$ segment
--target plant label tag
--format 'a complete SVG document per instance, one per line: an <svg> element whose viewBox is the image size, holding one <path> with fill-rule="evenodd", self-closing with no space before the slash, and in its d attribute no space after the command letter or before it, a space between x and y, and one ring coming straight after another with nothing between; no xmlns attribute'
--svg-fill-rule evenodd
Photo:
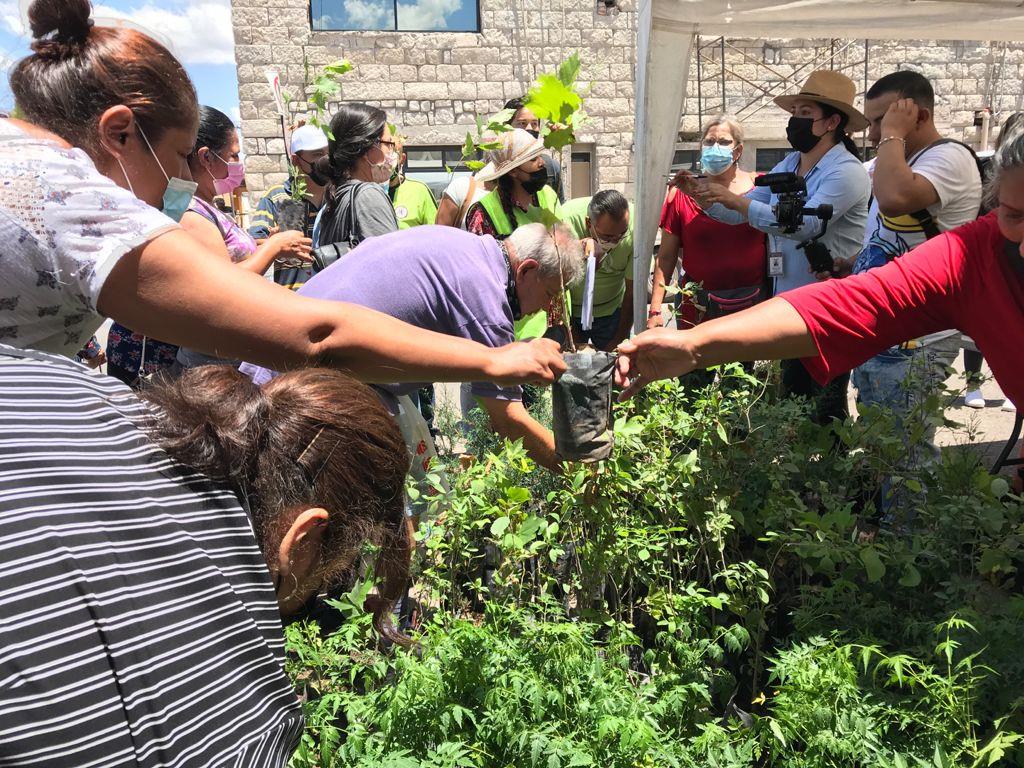
<svg viewBox="0 0 1024 768"><path fill-rule="evenodd" d="M586 265L585 278L583 290L583 301L581 323L582 330L589 330L592 328L593 318L593 298L596 273L596 260L595 256L592 252L587 258Z"/></svg>
<svg viewBox="0 0 1024 768"><path fill-rule="evenodd" d="M771 277L780 277L784 275L783 256L781 253L769 253L768 264L768 275Z"/></svg>

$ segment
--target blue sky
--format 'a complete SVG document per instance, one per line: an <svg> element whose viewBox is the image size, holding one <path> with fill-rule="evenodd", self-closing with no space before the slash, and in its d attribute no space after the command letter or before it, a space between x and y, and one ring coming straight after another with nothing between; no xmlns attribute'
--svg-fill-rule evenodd
<svg viewBox="0 0 1024 768"><path fill-rule="evenodd" d="M155 33L185 65L197 88L200 103L216 107L238 121L238 98L229 0L94 0L94 17L101 24L103 18L125 18ZM0 0L0 66L4 73L0 85L0 108L9 108L13 101L7 81L7 71L11 63L30 53L28 35L22 23L19 0Z"/></svg>

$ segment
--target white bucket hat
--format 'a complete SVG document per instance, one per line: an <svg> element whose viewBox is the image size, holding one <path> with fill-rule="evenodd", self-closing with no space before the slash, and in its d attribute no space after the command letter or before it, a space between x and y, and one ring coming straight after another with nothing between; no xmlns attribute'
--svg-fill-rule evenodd
<svg viewBox="0 0 1024 768"><path fill-rule="evenodd" d="M475 174L477 181L482 183L495 180L540 155L545 149L543 142L521 128L499 134L499 140L502 144L501 148L489 151L487 155L489 161L486 166Z"/></svg>

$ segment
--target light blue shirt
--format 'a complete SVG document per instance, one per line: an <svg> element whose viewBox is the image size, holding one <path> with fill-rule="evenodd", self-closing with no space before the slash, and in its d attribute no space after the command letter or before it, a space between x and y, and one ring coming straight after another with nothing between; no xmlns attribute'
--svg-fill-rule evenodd
<svg viewBox="0 0 1024 768"><path fill-rule="evenodd" d="M804 178L807 186L807 200L804 206L813 208L823 204L833 205L833 215L822 241L835 259L854 259L862 248L867 221L870 181L863 164L840 143L828 151ZM706 212L715 219L734 225L745 223L770 235L772 252L783 255L783 276L775 278L775 294L816 282L804 252L796 247L820 231L821 221L813 217L805 217L802 227L793 233L783 234L776 225L772 207L778 200L768 187L755 187L745 195L751 202L747 216L718 204L713 205ZM792 152L774 167L771 172L797 172L801 153Z"/></svg>

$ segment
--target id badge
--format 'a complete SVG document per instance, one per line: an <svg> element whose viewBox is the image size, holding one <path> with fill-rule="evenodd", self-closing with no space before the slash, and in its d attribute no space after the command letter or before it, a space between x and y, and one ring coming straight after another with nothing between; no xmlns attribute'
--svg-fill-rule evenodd
<svg viewBox="0 0 1024 768"><path fill-rule="evenodd" d="M768 261L768 275L771 277L782 277L784 274L784 265L783 254L779 252L773 252L769 254Z"/></svg>

